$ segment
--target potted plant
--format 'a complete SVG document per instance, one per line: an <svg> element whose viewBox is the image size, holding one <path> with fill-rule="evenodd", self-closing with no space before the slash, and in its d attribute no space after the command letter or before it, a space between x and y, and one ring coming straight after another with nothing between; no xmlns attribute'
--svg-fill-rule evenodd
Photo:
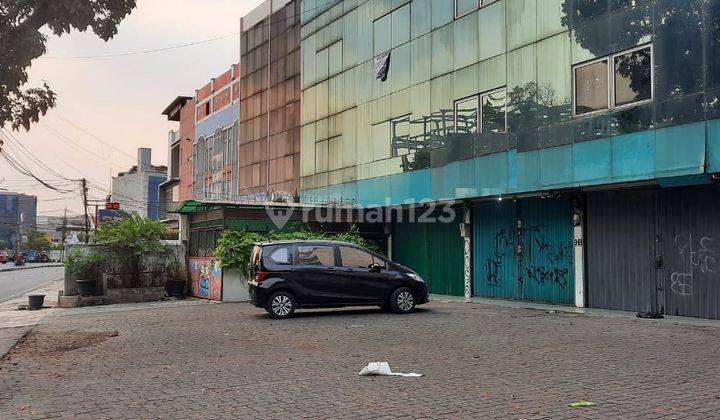
<svg viewBox="0 0 720 420"><path fill-rule="evenodd" d="M102 255L96 251L84 252L78 249L74 249L68 256L65 264L69 273L75 277L78 289L78 293L83 296L95 295L96 290L96 279L98 270L100 265L103 261Z"/></svg>

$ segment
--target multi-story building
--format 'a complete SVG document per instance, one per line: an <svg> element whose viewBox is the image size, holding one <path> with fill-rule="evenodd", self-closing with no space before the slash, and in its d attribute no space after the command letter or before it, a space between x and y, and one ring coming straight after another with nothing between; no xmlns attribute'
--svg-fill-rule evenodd
<svg viewBox="0 0 720 420"><path fill-rule="evenodd" d="M183 201L192 198L193 181L192 166L192 158L195 128L195 99L187 96L179 96L170 103L161 114L167 116L168 121L175 121L179 122L179 130L172 130L169 134L169 152L168 157L170 170L168 175L170 180L177 179L177 196L178 200Z"/></svg>
<svg viewBox="0 0 720 420"><path fill-rule="evenodd" d="M177 225L177 214L172 213L177 207L180 202L180 192L181 184L179 171L180 167L181 141L179 130L173 130L168 133L168 159L167 180L159 185L159 208L158 219L173 225Z"/></svg>
<svg viewBox="0 0 720 420"><path fill-rule="evenodd" d="M232 200L237 197L238 173L238 124L240 87L238 65L234 63L229 70L215 78L196 92L195 99L195 116L194 139L192 157L192 167L193 181L192 198L216 200Z"/></svg>
<svg viewBox="0 0 720 420"><path fill-rule="evenodd" d="M136 213L141 216L158 220L160 213L160 206L159 185L167 180L167 167L151 165L151 148L138 148L138 163L127 171L118 173L118 175L112 178L111 199L121 204L121 210L131 213Z"/></svg>
<svg viewBox="0 0 720 420"><path fill-rule="evenodd" d="M300 142L300 0L267 0L241 19L241 60L240 65L241 81L239 165L240 170L239 193L243 199L256 199L262 201L273 199L290 199L298 193L300 162L299 158Z"/></svg>
<svg viewBox="0 0 720 420"><path fill-rule="evenodd" d="M393 258L426 276L432 293L542 301L720 319L720 192L717 185L720 168L720 2L714 1L450 0L306 0L302 2L301 199L307 201L353 201L364 206L455 203L439 213L454 211L459 217L435 218L435 213L423 211L433 223L411 223L395 214L392 230Z"/></svg>
<svg viewBox="0 0 720 420"><path fill-rule="evenodd" d="M0 193L0 240L10 249L16 248L20 241L24 230L33 230L37 228L37 197L18 193L6 192Z"/></svg>

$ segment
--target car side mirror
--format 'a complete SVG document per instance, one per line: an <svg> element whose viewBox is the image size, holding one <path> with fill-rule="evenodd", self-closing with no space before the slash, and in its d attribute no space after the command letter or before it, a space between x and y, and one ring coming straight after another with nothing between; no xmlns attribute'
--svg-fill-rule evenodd
<svg viewBox="0 0 720 420"><path fill-rule="evenodd" d="M376 273L381 272L382 266L378 264L372 264L370 267L370 271Z"/></svg>

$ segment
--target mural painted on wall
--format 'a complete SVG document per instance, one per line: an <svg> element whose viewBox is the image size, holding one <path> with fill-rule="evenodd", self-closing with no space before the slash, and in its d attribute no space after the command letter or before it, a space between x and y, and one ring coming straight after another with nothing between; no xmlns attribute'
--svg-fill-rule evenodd
<svg viewBox="0 0 720 420"><path fill-rule="evenodd" d="M222 271L215 259L211 257L190 257L189 262L191 281L191 292L192 296L214 300L221 300L222 275Z"/></svg>

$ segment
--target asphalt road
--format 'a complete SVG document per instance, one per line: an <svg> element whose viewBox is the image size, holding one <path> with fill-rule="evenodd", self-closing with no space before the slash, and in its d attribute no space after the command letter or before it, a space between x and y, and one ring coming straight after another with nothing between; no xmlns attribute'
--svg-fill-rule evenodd
<svg viewBox="0 0 720 420"><path fill-rule="evenodd" d="M10 271L0 271L0 303L22 295L48 282L59 279L63 277L63 267L44 267L24 270Z"/></svg>

